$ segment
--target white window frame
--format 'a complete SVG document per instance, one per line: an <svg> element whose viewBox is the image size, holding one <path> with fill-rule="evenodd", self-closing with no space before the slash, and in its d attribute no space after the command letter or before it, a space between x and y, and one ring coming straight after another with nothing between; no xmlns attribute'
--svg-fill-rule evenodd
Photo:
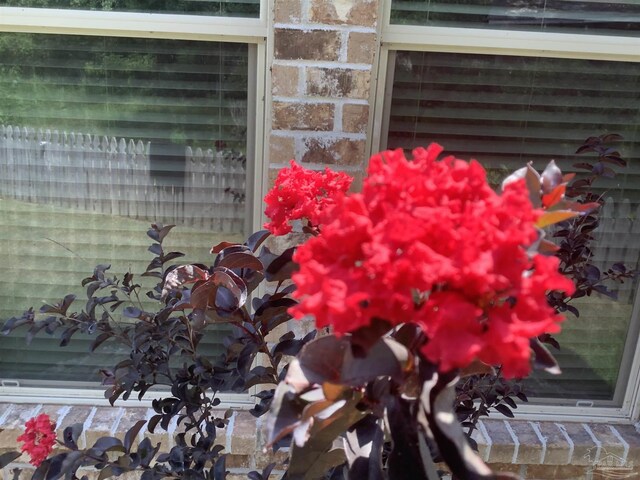
<svg viewBox="0 0 640 480"><path fill-rule="evenodd" d="M390 24L391 0L381 0L383 4L380 26L380 36L381 46L379 51L376 80L372 88L373 118L370 131L370 153L386 149L386 136L392 92L395 51L417 51L464 54L486 54L632 62L640 62L640 37L633 37L542 32L530 31L420 26ZM519 420L537 420L542 421L567 420L615 423L628 423L640 420L640 291L633 307L629 332L625 344L625 354L630 357L627 363L622 365L621 370L629 373L626 379L619 375L616 390L626 382L624 394L617 400L621 406L590 406L590 402L576 401L575 406L563 405L553 405L551 400L536 404L520 404L516 413Z"/></svg>
<svg viewBox="0 0 640 480"><path fill-rule="evenodd" d="M10 7L0 7L0 32L59 34L202 41L245 43L249 45L249 63L247 151L247 158L255 160L247 166L247 190L251 195L251 203L248 208L251 219L246 226L250 232L259 229L264 222L262 200L266 192L268 164L262 160L267 157L265 140L266 122L265 94L270 82L267 70L267 44L271 42L272 35L269 30L273 0L261 0L259 18L225 17L152 13L89 11L78 10ZM91 389L56 387L35 387L19 386L10 381L3 381L0 385L0 402L13 403L40 403L101 406L109 405L102 388ZM218 395L224 407L251 408L256 402L248 393L224 393ZM167 395L150 391L140 403L135 394L128 401L118 400L118 406L150 406L152 400Z"/></svg>

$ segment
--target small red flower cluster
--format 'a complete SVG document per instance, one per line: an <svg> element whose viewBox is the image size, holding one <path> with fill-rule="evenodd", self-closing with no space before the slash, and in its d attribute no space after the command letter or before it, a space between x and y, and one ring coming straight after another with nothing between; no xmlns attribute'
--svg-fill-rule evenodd
<svg viewBox="0 0 640 480"><path fill-rule="evenodd" d="M47 457L53 449L56 440L55 425L51 420L47 414L41 414L25 422L26 429L24 434L21 435L16 439L20 442L24 442L21 451L29 454L31 458L31 464L38 467Z"/></svg>
<svg viewBox="0 0 640 480"><path fill-rule="evenodd" d="M321 213L330 205L334 203L336 197L347 191L353 179L344 173L331 171L327 168L324 172L308 170L297 164L292 160L289 168L280 171L273 189L269 191L264 200L267 205L265 214L272 220L264 226L275 235L281 235L291 232L292 228L289 222L293 220L307 219L312 226L318 226Z"/></svg>
<svg viewBox="0 0 640 480"><path fill-rule="evenodd" d="M546 292L552 290L574 291L573 283L558 273L558 258L527 254L527 247L533 244L538 235L534 223L543 212L532 207L524 180L512 182L500 196L489 187L484 169L475 161L468 162L451 157L436 161L443 148L434 144L427 149L415 149L412 161L408 161L401 150L383 152L372 157L362 193L338 196L331 207L311 211L322 225L321 234L300 246L294 257L301 269L293 277L301 303L290 310L296 319L313 314L318 327L332 325L338 335L370 325L373 319L381 319L393 325L410 322L419 324L428 338L422 351L427 358L439 364L442 371L464 367L477 358L491 365L502 364L504 377L523 377L530 372L529 339L540 334L558 332L561 318L547 303ZM305 194L291 185L297 197ZM287 177L294 181L293 173Z"/></svg>

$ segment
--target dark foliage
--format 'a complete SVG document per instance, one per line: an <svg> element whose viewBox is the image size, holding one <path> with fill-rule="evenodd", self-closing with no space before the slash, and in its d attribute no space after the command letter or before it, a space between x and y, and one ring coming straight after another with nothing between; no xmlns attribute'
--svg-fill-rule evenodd
<svg viewBox="0 0 640 480"><path fill-rule="evenodd" d="M614 167L624 168L627 164L620 153L609 144L623 139L614 133L597 137L590 137L576 150L576 154L594 154L598 157L593 161L573 164L574 168L587 171L588 175L577 177L569 175L562 180L567 181L565 196L581 206L573 205L578 210L585 206L585 214L576 216L558 224L552 234L557 248L554 253L561 261L560 268L562 273L573 280L577 290L573 295L567 296L560 292L550 291L547 296L549 303L560 313L570 312L578 318L579 310L570 302L574 299L589 296L594 292L616 299L617 295L613 285L635 277L638 273L619 262L612 265L603 273L591 262L594 238L593 233L599 226L599 212L604 203L604 197L593 192L594 183L601 177L613 178L616 174ZM471 436L480 417L487 416L494 410L513 419L513 409L517 408L516 398L524 402L529 401L519 381L506 381L500 377L500 368L494 372L481 372L465 378L457 387L456 412L459 419L466 428L469 441L474 444ZM557 363L544 344L560 350L559 342L548 333L531 342L537 367L555 373L561 373ZM541 196L552 193L540 185ZM540 183L545 184L546 169Z"/></svg>
<svg viewBox="0 0 640 480"><path fill-rule="evenodd" d="M129 357L101 371L109 403L135 396L142 400L152 387L163 387L166 394L152 403L155 414L148 422L140 420L121 439L105 436L86 449L77 448L82 424L67 427L61 441L67 450L45 460L32 477L37 480L76 479L79 467L91 466L101 471L99 479L142 470L142 479L220 480L226 477L225 452L215 443L218 430L225 427L232 412L220 413L219 391L245 392L258 385L253 415L260 416L271 410L268 422L271 446L290 445L290 456L284 478L438 478L434 461L445 460L458 478L508 478L494 475L474 454L471 436L480 418L494 411L513 418L516 400L527 402L527 396L518 383L504 381L499 368L477 363L462 372L439 373L436 367L414 351L423 340L421 331L409 324L392 331L384 321L341 338L329 334L316 339L316 330L299 339L292 331L273 339L273 330L291 319L286 310L297 302L290 297L294 287L288 282L297 267L293 260L294 247L277 254L262 245L270 234L264 230L251 235L244 244L221 243L212 248L213 264L177 264L183 253L164 251L164 240L174 226L153 225L147 233L154 243L148 248L153 257L142 276L156 277L157 285L145 293L130 272L119 278L109 273L109 265L98 265L83 282L87 299L81 303L72 294L37 311L30 309L6 322L1 333L8 334L19 327L27 327L27 344L37 335L59 333L63 348L79 332L93 335L92 352L111 342L125 346ZM534 201L541 205L557 202L565 188L571 207L583 213L562 222L552 235L559 241L557 252L563 273L575 281L577 293L568 298L551 291L547 299L557 311L579 313L570 300L596 292L614 297L607 283L626 280L635 274L619 263L603 273L590 263L593 230L598 226L598 209L603 200L590 191L595 178L615 174L610 166L625 166L618 152L606 145L619 138L611 135L589 138L577 153L596 152L598 161L575 165L588 170L590 175L567 184L553 163L540 176L531 169L525 171ZM207 324L224 322L233 326L233 333L224 341L225 351L216 359L203 354L201 345ZM548 334L531 341L536 366L552 372L560 371L546 344L558 349L557 341ZM146 437L140 443L134 442L140 432L167 428L174 418L182 428L169 452ZM276 465L270 465L261 472L249 472L248 479L266 480ZM155 302L156 308L147 312L139 298L145 295ZM0 456L0 467L16 459L14 452ZM449 422L451 405L459 422Z"/></svg>
<svg viewBox="0 0 640 480"><path fill-rule="evenodd" d="M121 343L130 352L129 357L101 371L109 403L135 395L142 400L151 387L164 387L168 395L151 403L156 413L148 422L140 421L125 435L124 441L104 436L88 449L80 450L75 442L83 429L81 424L66 428L62 442L70 451L49 458L35 471L34 479L76 478L75 473L79 467L92 466L102 471L100 479L137 470L144 470L143 479L180 478L192 480L225 478L226 472L222 447L215 444L217 430L225 427L232 412L217 417L220 401L216 394L222 391L247 392L252 386L277 384L286 371L285 359L298 353L302 346L315 336L315 332L297 340L290 331L274 342L266 339L274 329L290 319L286 309L295 302L287 296L293 290L282 286L293 269L291 249L278 256L262 245L269 232L263 231L252 234L244 245L223 243L212 248L215 258L213 264L176 265L174 261L184 255L179 252L164 252L163 242L173 226L153 225L147 233L154 243L148 249L154 256L142 276L156 277L159 283L145 296L157 301L157 311L145 311L140 301L141 289L130 272L120 279L109 274L109 265L98 265L91 276L82 281L88 297L81 309L73 311L72 306L78 300L71 294L53 305L44 305L38 313L31 309L5 323L1 333L8 334L21 325L28 328L27 343L40 333L52 334L62 330L60 346L68 345L77 331L93 335L92 352L107 343ZM200 346L207 323L223 322L233 325L233 333L225 342L226 351L216 359L202 355ZM158 427L166 430L175 417L184 431L175 437L175 445L169 452L160 453L161 445L155 445L147 438L134 448L133 440L144 427L152 434ZM257 394L258 402L251 412L258 417L268 411L275 390L267 387ZM276 283L273 291L253 300L251 312L246 302L265 278ZM272 467L262 472L251 472L251 478L267 478ZM8 454L0 459L7 463L14 458ZM132 321L119 321L126 317Z"/></svg>

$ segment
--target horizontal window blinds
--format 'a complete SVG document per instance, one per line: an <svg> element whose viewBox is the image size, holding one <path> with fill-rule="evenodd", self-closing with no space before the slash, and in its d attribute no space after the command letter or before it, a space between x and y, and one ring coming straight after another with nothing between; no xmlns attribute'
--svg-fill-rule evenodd
<svg viewBox="0 0 640 480"><path fill-rule="evenodd" d="M620 133L626 140L618 146L630 165L613 179L601 179L597 185L607 201L597 239L594 262L603 271L616 262L623 261L631 268L637 268L640 249L640 70L640 64L488 55L447 54L423 52L396 52L392 98L389 110L387 147L409 149L435 142L442 143L447 153L466 158L477 158L488 170L488 178L496 187L507 174L531 161L541 171L550 159L555 159L564 171L571 171L573 163L588 161L588 156L577 156L573 153L586 138L606 133ZM581 313L578 320L570 314L559 339L562 349L557 354L564 374L558 377L536 376L538 385L533 391L542 396L577 399L612 400L618 374L624 370L623 347L630 326L636 283L627 282L619 288L619 302L595 296L575 302Z"/></svg>
<svg viewBox="0 0 640 480"><path fill-rule="evenodd" d="M608 2L589 0L532 0L524 2L516 0L392 0L391 13L391 23L402 24L458 27L504 29L537 30L576 33L639 36L640 32L640 5L637 1L623 0Z"/></svg>
<svg viewBox="0 0 640 480"><path fill-rule="evenodd" d="M260 0L109 0L105 1L87 0L0 0L0 6L19 7L37 7L57 9L91 10L153 13L176 14L208 15L212 16L243 17L258 18L260 11Z"/></svg>
<svg viewBox="0 0 640 480"><path fill-rule="evenodd" d="M142 273L153 256L146 250L152 241L145 234L151 222L178 225L167 238L165 250L189 253L186 262L210 262L209 248L221 240L240 241L247 221L246 182L247 111L249 46L225 43L0 33L0 270L0 319L5 319L46 302L59 301L65 294L76 293L78 310L87 302L80 280L91 275L94 265L108 263L113 274ZM67 349L68 360L51 361L60 351L55 340L38 340L38 356L32 348L27 359L19 355L20 348L14 339L0 337L0 377L34 382L60 378L60 367L74 361ZM78 359L78 370L64 368L65 375L84 381L89 363ZM218 349L227 330L220 328L207 340L211 351ZM155 279L135 277L145 287L152 287ZM98 356L90 369L104 364ZM88 340L78 347L88 351ZM158 306L145 304L150 311Z"/></svg>

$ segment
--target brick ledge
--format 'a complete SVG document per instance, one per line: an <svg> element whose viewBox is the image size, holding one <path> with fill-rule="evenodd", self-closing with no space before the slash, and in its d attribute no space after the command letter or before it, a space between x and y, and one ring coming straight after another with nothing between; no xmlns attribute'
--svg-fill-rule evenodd
<svg viewBox="0 0 640 480"><path fill-rule="evenodd" d="M583 480L595 478L610 478L614 472L618 478L640 478L640 435L632 425L610 425L598 423L561 422L539 422L516 420L483 419L472 437L478 444L480 456L497 471L514 472L526 479L550 479ZM98 437L106 435L121 436L139 419L149 419L154 413L152 409L141 407L104 407L53 405L35 405L0 403L0 447L0 452L16 449L17 437L22 433L26 420L41 413L47 413L57 425L58 439L66 427L75 423L83 423L86 428L78 443L81 448L93 444ZM229 454L227 465L231 472L244 479L248 471L261 468L274 461L282 463L285 453L263 454L264 436L263 419L256 419L247 411L236 411L230 419L227 428L221 431L218 441ZM177 427L174 421L167 432L159 430L149 438L155 443L161 443L163 452L172 448ZM15 466L27 466L27 457L18 458ZM11 466L4 469L2 478L11 478ZM95 473L89 470L85 472L92 478ZM27 470L24 478L31 478ZM127 480L136 476L122 477Z"/></svg>

